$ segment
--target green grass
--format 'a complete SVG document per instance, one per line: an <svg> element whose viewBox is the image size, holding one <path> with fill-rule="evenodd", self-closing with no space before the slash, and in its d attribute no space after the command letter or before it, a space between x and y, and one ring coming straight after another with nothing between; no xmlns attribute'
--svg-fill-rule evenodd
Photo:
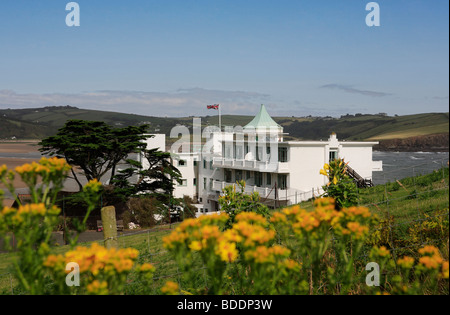
<svg viewBox="0 0 450 315"><path fill-rule="evenodd" d="M397 247L410 246L410 241L405 238L409 237L411 228L430 217L437 215L447 218L447 234L448 232L449 184L449 167L425 175L405 178L396 182L365 189L359 189L359 205L365 206L388 222L387 230L390 238L394 238L394 243L389 245ZM132 247L140 251L138 263L150 262L156 266L152 288L153 294L160 294L159 290L167 280L183 283L177 266L171 255L163 248L162 238L170 233L176 225L172 225L172 229L162 227L153 229L143 233L121 236L119 238L119 247L124 248ZM9 269L15 257L15 253L2 253L0 257L0 294L11 294L11 285L16 295L15 280L10 276ZM135 282L131 273L127 287L127 294L139 293L141 288L139 283ZM59 246L52 249L54 254L61 254L69 250L69 246ZM205 276L202 264L198 263L198 280L200 284ZM303 209L312 210L313 206L311 201L307 201L300 204ZM90 242L79 245L88 246Z"/></svg>

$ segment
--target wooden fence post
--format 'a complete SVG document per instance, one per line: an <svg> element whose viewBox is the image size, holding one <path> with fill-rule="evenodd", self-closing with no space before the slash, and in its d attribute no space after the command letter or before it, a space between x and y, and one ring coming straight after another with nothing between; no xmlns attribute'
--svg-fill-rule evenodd
<svg viewBox="0 0 450 315"><path fill-rule="evenodd" d="M114 248L118 248L117 228L116 221L116 215L114 206L108 206L101 209L101 216L103 228L104 241L106 249Z"/></svg>

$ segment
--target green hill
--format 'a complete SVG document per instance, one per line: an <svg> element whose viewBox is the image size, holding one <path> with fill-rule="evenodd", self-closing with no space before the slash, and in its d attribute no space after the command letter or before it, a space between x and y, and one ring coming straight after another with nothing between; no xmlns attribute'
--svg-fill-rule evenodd
<svg viewBox="0 0 450 315"><path fill-rule="evenodd" d="M449 133L449 113L426 113L420 114L393 117L379 114L375 115L346 115L339 118L327 117L274 117L275 121L284 127L284 131L288 133L286 140L314 140L327 139L332 132L337 133L339 139L346 140L373 140L382 141L394 139L404 139L416 137ZM64 125L66 121L71 119L92 120L99 120L104 121L112 126L122 127L131 125L150 124L150 133L163 133L169 136L172 128L178 124L185 125L191 129L192 125L192 117L176 118L167 118L103 111L83 109L67 106L27 109L8 109L0 110L0 139L9 139L13 137L20 139L40 139L56 133L58 129ZM253 116L222 115L222 126L243 126L252 120ZM218 124L218 115L201 117L203 126Z"/></svg>

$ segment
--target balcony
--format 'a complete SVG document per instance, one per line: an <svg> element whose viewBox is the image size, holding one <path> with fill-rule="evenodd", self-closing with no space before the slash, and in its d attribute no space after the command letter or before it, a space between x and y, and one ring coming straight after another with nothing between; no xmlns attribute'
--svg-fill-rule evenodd
<svg viewBox="0 0 450 315"><path fill-rule="evenodd" d="M241 160L221 158L213 158L213 167L222 168L228 168L244 170L264 172L279 173L289 173L289 167L287 162L280 162L272 163L267 161L265 162L253 160Z"/></svg>
<svg viewBox="0 0 450 315"><path fill-rule="evenodd" d="M295 204L309 199L315 196L317 197L322 192L313 190L304 192L292 188L282 189L278 189L277 196L274 188L272 187L260 187L252 185L246 185L244 192L250 194L254 192L258 192L262 201L271 200L288 201L287 205L288 204ZM212 190L221 193L225 187L235 185L235 183L231 183L222 181L214 181L212 185Z"/></svg>
<svg viewBox="0 0 450 315"><path fill-rule="evenodd" d="M372 171L383 171L383 161L372 161Z"/></svg>

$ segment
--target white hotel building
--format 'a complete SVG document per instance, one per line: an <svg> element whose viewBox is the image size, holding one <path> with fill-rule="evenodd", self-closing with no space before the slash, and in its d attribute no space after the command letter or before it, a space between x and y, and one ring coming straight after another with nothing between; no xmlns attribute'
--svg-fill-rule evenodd
<svg viewBox="0 0 450 315"><path fill-rule="evenodd" d="M245 192L258 192L263 202L272 207L295 204L323 193L322 186L326 184L328 179L319 173L325 164L336 158L341 158L348 162L356 177L364 183L370 183L373 171L382 171L382 161L372 161L372 148L379 142L361 142L339 141L334 133L327 141L284 141L283 128L274 121L262 105L259 114L244 127L227 128L223 131L212 132L208 140L211 148L207 152L187 153L178 153L173 163L182 173L183 183L177 186L174 192L174 197L180 198L186 195L197 200L202 206L205 212L213 212L219 210L218 198L226 186L232 185L241 180L246 180Z"/></svg>

